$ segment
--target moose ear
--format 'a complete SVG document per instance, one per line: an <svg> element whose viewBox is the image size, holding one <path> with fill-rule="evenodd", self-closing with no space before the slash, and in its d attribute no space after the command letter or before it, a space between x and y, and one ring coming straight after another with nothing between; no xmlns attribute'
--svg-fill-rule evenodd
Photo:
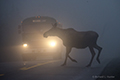
<svg viewBox="0 0 120 80"><path fill-rule="evenodd" d="M57 23L55 23L53 24L52 22L52 25L55 29L57 27Z"/></svg>

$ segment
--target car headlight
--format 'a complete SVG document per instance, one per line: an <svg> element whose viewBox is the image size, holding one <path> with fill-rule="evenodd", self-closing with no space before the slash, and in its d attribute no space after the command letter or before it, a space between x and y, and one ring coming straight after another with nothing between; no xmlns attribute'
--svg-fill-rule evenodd
<svg viewBox="0 0 120 80"><path fill-rule="evenodd" d="M51 47L52 47L56 46L56 42L54 41L52 41L49 43Z"/></svg>
<svg viewBox="0 0 120 80"><path fill-rule="evenodd" d="M27 47L28 45L27 44L23 44L23 47Z"/></svg>

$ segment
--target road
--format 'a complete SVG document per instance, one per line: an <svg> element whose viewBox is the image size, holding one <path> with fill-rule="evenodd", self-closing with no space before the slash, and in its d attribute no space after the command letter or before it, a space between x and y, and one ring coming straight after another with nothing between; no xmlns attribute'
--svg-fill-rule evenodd
<svg viewBox="0 0 120 80"><path fill-rule="evenodd" d="M0 63L0 80L95 80L95 79L94 75L95 76L99 75L105 66L105 65L97 64L92 67L85 67L85 65L83 64L78 64L68 61L68 64L67 65L63 67L64 66L59 66L62 64L63 60L64 59L58 60L46 59L44 60L30 61L22 62L24 61L10 62L6 62ZM104 64L108 63L106 62L104 62Z"/></svg>

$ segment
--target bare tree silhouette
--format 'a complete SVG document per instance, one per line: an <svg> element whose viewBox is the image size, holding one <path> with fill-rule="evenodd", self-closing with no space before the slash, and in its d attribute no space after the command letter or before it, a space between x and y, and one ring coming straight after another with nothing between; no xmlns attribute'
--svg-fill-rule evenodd
<svg viewBox="0 0 120 80"><path fill-rule="evenodd" d="M52 28L43 34L43 36L47 38L49 36L56 36L60 38L61 40L62 38L63 44L66 48L66 55L64 63L63 62L62 66L66 65L67 59L68 56L70 60L74 62L78 62L77 61L69 56L69 54L71 51L71 50L73 47L81 49L83 48L83 49L87 47L89 47L92 57L88 65L87 66L87 67L91 66L91 64L96 53L95 54L94 48L98 50L98 54L96 59L98 62L99 64L100 62L99 58L100 54L100 53L102 49L100 46L98 46L96 42L98 37L100 36L95 32L93 31L79 32L73 29L74 28L62 29L57 27L57 23L53 24L52 23L53 27Z"/></svg>

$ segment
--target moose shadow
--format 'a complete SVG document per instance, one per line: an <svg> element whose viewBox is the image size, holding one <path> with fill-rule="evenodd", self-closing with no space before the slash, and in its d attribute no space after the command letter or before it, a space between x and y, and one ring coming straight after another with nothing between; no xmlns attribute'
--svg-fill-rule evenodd
<svg viewBox="0 0 120 80"><path fill-rule="evenodd" d="M63 42L63 44L66 48L66 55L64 63L63 62L62 66L66 65L67 60L67 56L71 61L76 62L77 62L77 61L69 56L69 52L70 53L72 48L75 47L73 48L83 49L87 47L89 47L89 49L91 53L92 57L88 65L87 66L87 67L91 66L91 64L96 53L95 54L94 48L98 50L98 54L96 59L98 62L99 64L100 62L99 58L102 48L99 46L98 46L96 42L97 42L97 39L99 36L96 32L92 31L87 31L79 32L73 29L74 28L62 29L57 27L57 23L51 25L53 26L53 27L42 35L46 38L49 36L56 36L60 38Z"/></svg>

